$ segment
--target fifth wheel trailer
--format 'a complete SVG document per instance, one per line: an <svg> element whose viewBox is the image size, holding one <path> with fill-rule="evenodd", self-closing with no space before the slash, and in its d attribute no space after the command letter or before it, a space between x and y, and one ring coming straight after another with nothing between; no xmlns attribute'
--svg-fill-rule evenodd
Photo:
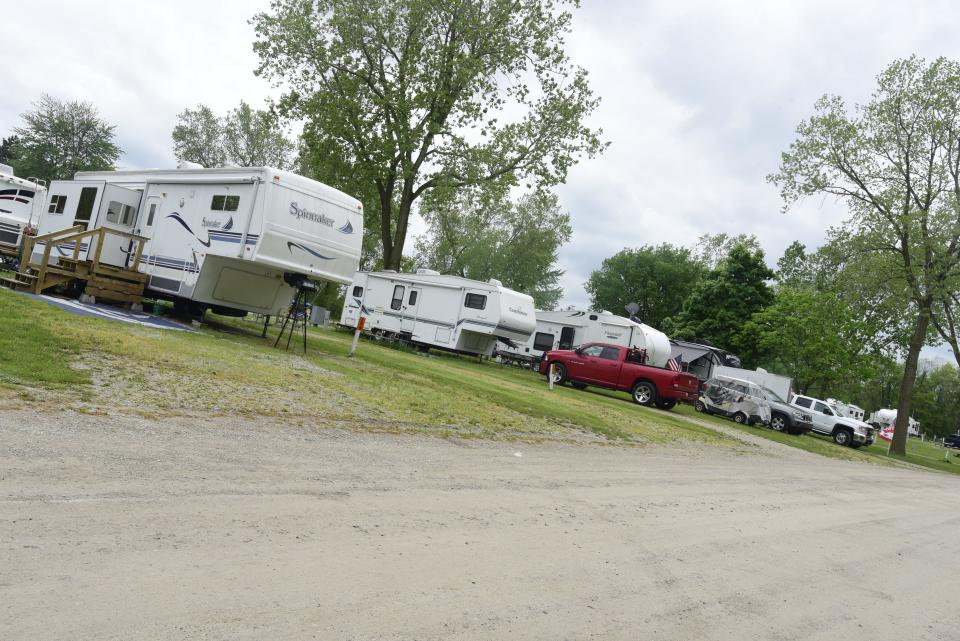
<svg viewBox="0 0 960 641"><path fill-rule="evenodd" d="M492 355L497 342L526 342L537 325L532 297L505 287L495 279L485 282L447 275L422 268L415 273L400 273L393 271L357 272L348 288L340 324L347 327L356 327L361 317L365 318L365 331L375 335L402 339L421 346L474 355Z"/></svg>
<svg viewBox="0 0 960 641"><path fill-rule="evenodd" d="M545 352L556 350L568 350L589 342L600 342L646 350L647 364L662 368L670 357L670 343L667 336L654 328L605 311L591 311L568 309L559 311L536 311L536 331L527 341L516 345L505 344L498 346L497 353L503 360L533 363L540 360Z"/></svg>
<svg viewBox="0 0 960 641"><path fill-rule="evenodd" d="M16 177L12 167L0 163L0 255L17 256L23 239L23 232L30 226L36 226L45 200L46 188L37 181Z"/></svg>
<svg viewBox="0 0 960 641"><path fill-rule="evenodd" d="M792 379L788 377L771 373L761 368L754 370L748 370L740 368L718 365L714 365L711 376L725 376L729 378L738 379L749 381L774 392L788 403L791 398L793 391L792 387L793 383Z"/></svg>
<svg viewBox="0 0 960 641"><path fill-rule="evenodd" d="M348 284L359 264L362 235L362 208L359 201L335 189L299 175L269 167L238 168L79 172L72 181L55 181L50 185L47 205L41 218L39 235L79 226L86 229L109 227L147 237L139 270L147 275L147 294L187 304L194 312L210 307L217 313L238 314L249 312L276 315L290 303L297 284L307 277ZM101 251L101 262L124 268L130 262L131 244L125 238L108 236ZM55 244L54 256L72 255L73 245ZM95 242L80 246L84 257L93 257ZM40 242L34 251L34 261L42 257L44 246Z"/></svg>

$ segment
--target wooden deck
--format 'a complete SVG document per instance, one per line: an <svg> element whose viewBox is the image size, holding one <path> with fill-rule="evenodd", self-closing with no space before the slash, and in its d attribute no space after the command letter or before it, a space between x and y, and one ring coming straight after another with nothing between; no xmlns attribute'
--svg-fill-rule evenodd
<svg viewBox="0 0 960 641"><path fill-rule="evenodd" d="M13 289L38 294L57 286L79 281L84 284L84 293L97 299L125 303L133 303L142 301L147 276L138 271L144 244L147 239L141 236L107 228L86 230L79 226L48 234L25 239L24 260L19 272L11 278L0 278L0 284ZM117 236L131 240L131 261L129 267L121 267L101 262L101 252L105 239L110 236ZM58 260L55 264L51 260L51 252L55 246L69 244L73 247L71 256L57 256ZM95 245L94 258L80 257L81 244L83 240ZM39 243L44 244L44 254L38 262L33 262L33 249Z"/></svg>

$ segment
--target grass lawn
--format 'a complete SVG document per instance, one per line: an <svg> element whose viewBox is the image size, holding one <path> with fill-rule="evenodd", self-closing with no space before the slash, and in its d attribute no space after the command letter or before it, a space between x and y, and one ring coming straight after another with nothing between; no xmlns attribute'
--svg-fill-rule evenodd
<svg viewBox="0 0 960 641"><path fill-rule="evenodd" d="M741 448L733 439L663 411L636 406L623 395L617 398L562 388L549 391L543 378L526 371L474 359L424 354L363 340L354 358L346 357L352 334L331 330L310 330L308 355L271 347L278 328L271 327L269 339L259 338L259 326L251 322L207 316L213 323L194 333L159 330L75 315L0 288L0 316L5 328L0 346L0 401L8 408L26 402L104 414L274 417L302 424L322 424L390 431L419 431L443 435L508 438L591 438L636 444L698 442Z"/></svg>
<svg viewBox="0 0 960 641"><path fill-rule="evenodd" d="M945 448L928 443L921 443L919 439L909 438L906 457L887 456L887 442L879 441L870 446L856 449L838 446L828 437L809 433L802 436L791 435L778 432L766 427L739 425L731 420L713 415L699 414L690 406L682 406L675 409L680 415L695 416L706 421L723 425L737 430L821 455L843 459L878 463L905 462L928 468L960 474L960 458L954 456L957 450L950 450L948 460L944 460Z"/></svg>

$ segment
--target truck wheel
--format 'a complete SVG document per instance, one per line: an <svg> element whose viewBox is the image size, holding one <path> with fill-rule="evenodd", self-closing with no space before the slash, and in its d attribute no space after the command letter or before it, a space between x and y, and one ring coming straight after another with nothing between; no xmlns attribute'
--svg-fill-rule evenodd
<svg viewBox="0 0 960 641"><path fill-rule="evenodd" d="M652 383L645 381L640 381L635 383L631 391L632 398L636 403L647 406L653 404L656 400L656 390Z"/></svg>
<svg viewBox="0 0 960 641"><path fill-rule="evenodd" d="M852 433L847 429L836 429L833 434L833 439L838 445L845 446L849 446L852 441Z"/></svg>
<svg viewBox="0 0 960 641"><path fill-rule="evenodd" d="M694 408L697 412L701 413L705 413L706 411L706 407L702 401L701 400L697 400L694 406Z"/></svg>
<svg viewBox="0 0 960 641"><path fill-rule="evenodd" d="M553 382L556 384L562 385L567 379L567 371L565 367L562 363L556 363L552 365L554 369ZM548 365L548 377L550 371Z"/></svg>
<svg viewBox="0 0 960 641"><path fill-rule="evenodd" d="M575 389L582 390L586 389L588 386L587 384L577 381L571 381L571 384Z"/></svg>
<svg viewBox="0 0 960 641"><path fill-rule="evenodd" d="M656 402L656 406L660 409L667 411L671 410L676 404L676 399L661 399Z"/></svg>
<svg viewBox="0 0 960 641"><path fill-rule="evenodd" d="M779 414L774 414L771 419L770 425L773 430L780 432L785 432L787 429L786 419L783 415Z"/></svg>
<svg viewBox="0 0 960 641"><path fill-rule="evenodd" d="M744 424L748 422L748 418L745 414L741 412L736 412L733 417L734 422L740 424Z"/></svg>

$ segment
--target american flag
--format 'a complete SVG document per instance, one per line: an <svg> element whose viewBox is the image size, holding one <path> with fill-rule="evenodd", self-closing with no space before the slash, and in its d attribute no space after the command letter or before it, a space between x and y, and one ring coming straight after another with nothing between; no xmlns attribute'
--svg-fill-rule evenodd
<svg viewBox="0 0 960 641"><path fill-rule="evenodd" d="M682 371L681 363L682 361L682 354L680 354L675 358L670 358L667 362L667 367L671 370L678 372Z"/></svg>

